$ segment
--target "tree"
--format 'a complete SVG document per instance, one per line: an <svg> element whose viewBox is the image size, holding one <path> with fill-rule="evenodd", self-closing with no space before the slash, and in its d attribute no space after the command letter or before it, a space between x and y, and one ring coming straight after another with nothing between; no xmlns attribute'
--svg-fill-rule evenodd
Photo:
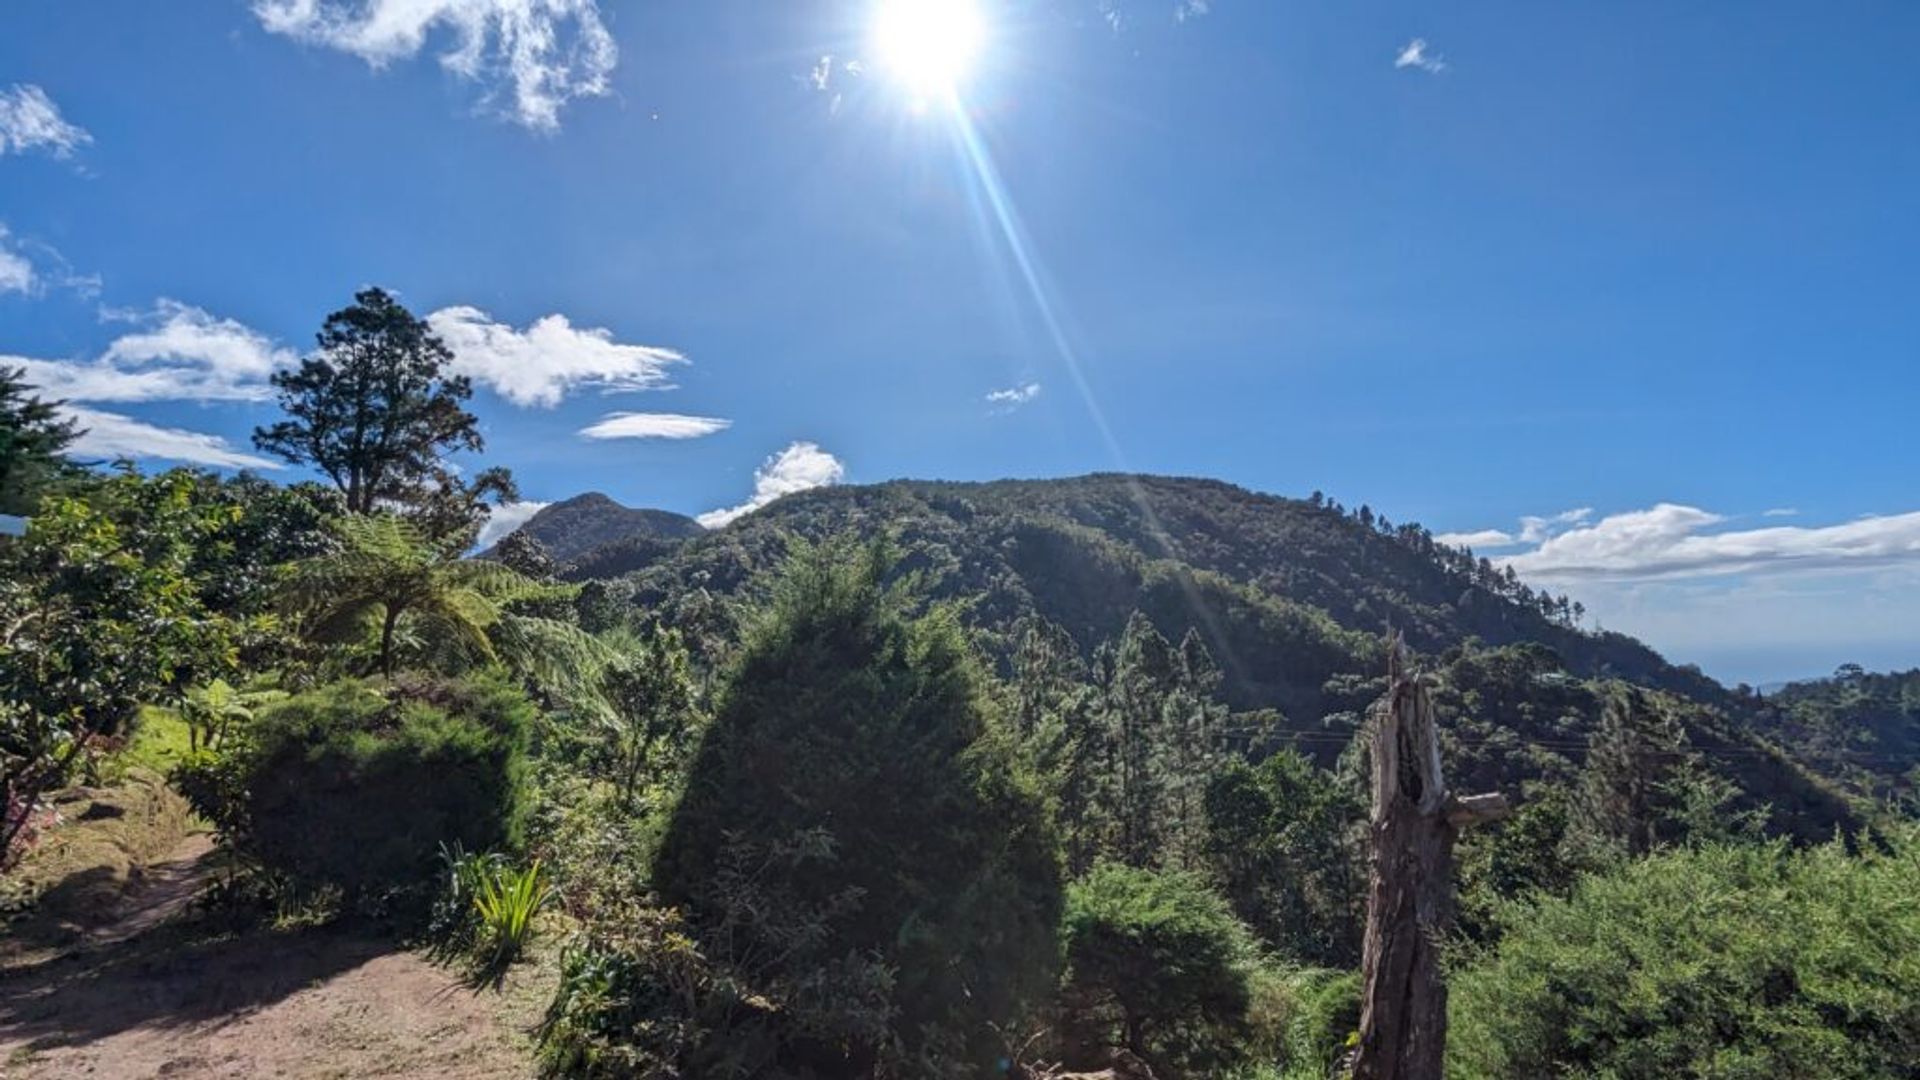
<svg viewBox="0 0 1920 1080"><path fill-rule="evenodd" d="M376 634L375 669L391 678L403 617L417 623L423 637L443 650L492 660L496 654L488 630L501 620L503 600L531 584L500 562L460 559L443 544L433 543L416 524L387 513L345 518L337 524L341 549L298 564L287 597L311 637L326 643L354 643Z"/></svg>
<svg viewBox="0 0 1920 1080"><path fill-rule="evenodd" d="M1358 959L1363 880L1354 830L1363 813L1356 797L1331 774L1292 750L1282 749L1256 766L1233 760L1214 777L1206 792L1210 860L1223 890L1240 917L1272 945L1294 960L1333 966L1351 967Z"/></svg>
<svg viewBox="0 0 1920 1080"><path fill-rule="evenodd" d="M143 702L234 671L240 624L206 608L191 569L196 553L230 517L193 499L192 477L178 472L149 481L131 473L106 480L86 500L55 495L43 502L23 537L5 548L0 575L0 748L0 780L7 816L0 830L0 861L40 795L69 776L73 765L97 738L116 735L133 722Z"/></svg>
<svg viewBox="0 0 1920 1080"><path fill-rule="evenodd" d="M428 326L382 289L372 288L356 293L353 305L329 315L317 337L318 349L294 370L274 373L272 381L288 419L254 430L254 445L296 464L311 464L328 477L343 494L348 512L366 514L387 503L414 504L459 482L441 459L446 451L483 449L476 418L463 407L472 390L468 378L444 373L454 355Z"/></svg>
<svg viewBox="0 0 1920 1080"><path fill-rule="evenodd" d="M630 806L643 771L653 764L669 769L680 762L698 733L699 717L689 655L677 629L656 629L621 653L605 672L603 693L611 711L610 749L621 802Z"/></svg>
<svg viewBox="0 0 1920 1080"><path fill-rule="evenodd" d="M57 403L30 396L24 369L0 367L0 513L26 515L32 512L42 492L60 476L73 469L61 456L80 433L72 419L62 419Z"/></svg>
<svg viewBox="0 0 1920 1080"><path fill-rule="evenodd" d="M1126 1051L1151 1065L1152 1075L1170 1078L1216 1075L1242 1058L1256 949L1252 936L1197 873L1159 872L1106 862L1068 889L1061 937L1067 964L1062 993L1070 1034L1083 1045Z"/></svg>
<svg viewBox="0 0 1920 1080"><path fill-rule="evenodd" d="M1039 796L990 709L985 683L952 611L911 615L912 594L883 584L892 561L885 549L836 543L794 554L769 606L749 634L694 761L653 867L661 897L685 910L704 954L754 957L743 992L766 997L776 1016L786 1015L771 1075L980 1076L1002 1049L989 1025L1014 1019L1052 980L1060 896L1056 843ZM835 1003L843 995L814 975L853 958L868 958L892 970L884 1038ZM818 929L798 942L736 915L740 883L747 879L776 911L821 912ZM779 854L810 851L804 863Z"/></svg>

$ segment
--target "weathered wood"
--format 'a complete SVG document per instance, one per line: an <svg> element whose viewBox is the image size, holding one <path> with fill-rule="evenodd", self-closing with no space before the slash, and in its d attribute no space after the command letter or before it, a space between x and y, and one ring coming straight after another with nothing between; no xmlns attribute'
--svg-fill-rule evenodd
<svg viewBox="0 0 1920 1080"><path fill-rule="evenodd" d="M1389 689L1372 714L1371 743L1373 790L1367 929L1364 944L1362 1017L1353 1075L1358 1080L1441 1080L1445 1044L1447 992L1437 950L1453 919L1453 847L1460 828L1506 814L1506 800L1498 794L1452 798L1446 788L1428 688L1421 678L1405 670L1404 646L1397 634L1389 644Z"/></svg>

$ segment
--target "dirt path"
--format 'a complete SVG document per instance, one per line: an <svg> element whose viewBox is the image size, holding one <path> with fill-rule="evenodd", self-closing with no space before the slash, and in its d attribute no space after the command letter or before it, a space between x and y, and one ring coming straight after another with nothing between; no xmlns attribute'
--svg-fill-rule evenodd
<svg viewBox="0 0 1920 1080"><path fill-rule="evenodd" d="M527 1036L544 996L533 968L515 969L502 992L475 992L460 984L453 973L385 941L337 929L215 935L182 915L206 877L207 841L194 836L167 860L149 868L140 889L129 895L121 914L60 956L25 959L0 971L0 1078L288 1077L523 1077L532 1074Z"/></svg>

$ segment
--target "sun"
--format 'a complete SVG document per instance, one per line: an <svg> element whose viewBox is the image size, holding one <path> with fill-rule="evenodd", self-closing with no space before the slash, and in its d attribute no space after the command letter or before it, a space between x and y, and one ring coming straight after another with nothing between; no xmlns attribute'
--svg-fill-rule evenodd
<svg viewBox="0 0 1920 1080"><path fill-rule="evenodd" d="M871 31L873 47L884 70L918 98L938 98L952 93L969 71L985 37L985 23L974 0L877 0Z"/></svg>

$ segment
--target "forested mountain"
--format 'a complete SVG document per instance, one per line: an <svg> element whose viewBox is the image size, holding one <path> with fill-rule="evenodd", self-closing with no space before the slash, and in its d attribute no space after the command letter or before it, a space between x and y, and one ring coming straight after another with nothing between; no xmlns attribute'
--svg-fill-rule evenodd
<svg viewBox="0 0 1920 1080"><path fill-rule="evenodd" d="M734 599L753 594L763 573L781 562L794 538L890 535L934 599L960 602L967 620L1004 664L1019 628L1037 619L1061 626L1084 656L1120 637L1137 610L1171 641L1193 632L1221 671L1219 694L1240 717L1236 732L1291 743L1329 764L1344 749L1379 687L1381 634L1391 627L1444 671L1453 753L1466 781L1516 788L1525 780L1571 777L1599 726L1613 680L1641 687L1674 728L1672 756L1733 780L1743 806L1771 805L1779 829L1817 835L1849 815L1841 800L1749 734L1744 702L1693 668L1674 666L1631 637L1579 628L1571 602L1534 591L1467 552L1439 544L1419 525L1394 525L1365 506L1351 512L1317 495L1304 501L1260 494L1212 480L1102 474L1071 479L977 483L905 481L821 489L789 496L727 527L651 555L604 592L686 632L696 652L736 638ZM576 581L625 562L592 549L571 560Z"/></svg>
<svg viewBox="0 0 1920 1080"><path fill-rule="evenodd" d="M692 518L665 510L628 508L600 492L590 492L544 507L516 531L539 541L555 561L566 566L592 550L605 549L599 556L605 559L617 551L647 551L656 555L672 549L681 541L705 532Z"/></svg>
<svg viewBox="0 0 1920 1080"><path fill-rule="evenodd" d="M1810 763L1880 794L1913 800L1920 795L1920 669L1872 674L1855 665L1844 665L1831 678L1791 683L1755 703L1754 712L1759 726Z"/></svg>

